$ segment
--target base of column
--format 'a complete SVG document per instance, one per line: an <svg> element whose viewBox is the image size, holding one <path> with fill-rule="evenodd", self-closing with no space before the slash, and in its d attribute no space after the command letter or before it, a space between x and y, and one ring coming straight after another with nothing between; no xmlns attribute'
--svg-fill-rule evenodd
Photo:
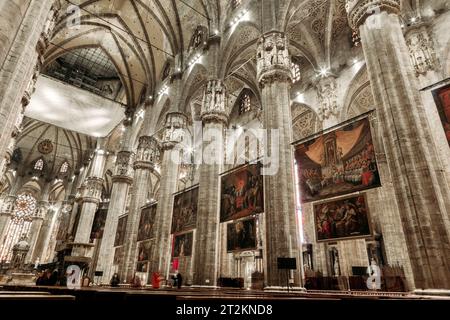
<svg viewBox="0 0 450 320"><path fill-rule="evenodd" d="M413 292L413 294L423 296L445 296L450 297L450 290L448 289L415 289Z"/></svg>
<svg viewBox="0 0 450 320"><path fill-rule="evenodd" d="M266 292L277 292L275 293L283 292L287 292L287 288L282 286L268 286L263 289ZM289 292L307 292L307 290L303 287L289 287Z"/></svg>

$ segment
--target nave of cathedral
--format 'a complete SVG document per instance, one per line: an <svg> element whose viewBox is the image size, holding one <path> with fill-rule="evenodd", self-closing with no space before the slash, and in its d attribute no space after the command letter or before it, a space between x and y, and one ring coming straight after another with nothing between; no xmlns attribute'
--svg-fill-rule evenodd
<svg viewBox="0 0 450 320"><path fill-rule="evenodd" d="M0 3L0 286L51 286L84 288L146 288L150 290L227 290L234 288L271 292L288 289L299 294L354 292L450 296L450 33L450 1L446 0L66 0L9 0Z"/></svg>

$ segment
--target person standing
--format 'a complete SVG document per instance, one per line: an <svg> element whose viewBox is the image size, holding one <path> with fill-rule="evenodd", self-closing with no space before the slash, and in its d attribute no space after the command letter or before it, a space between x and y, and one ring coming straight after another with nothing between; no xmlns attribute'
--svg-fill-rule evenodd
<svg viewBox="0 0 450 320"><path fill-rule="evenodd" d="M177 288L180 289L182 285L182 278L181 274L177 271L176 280L177 278Z"/></svg>

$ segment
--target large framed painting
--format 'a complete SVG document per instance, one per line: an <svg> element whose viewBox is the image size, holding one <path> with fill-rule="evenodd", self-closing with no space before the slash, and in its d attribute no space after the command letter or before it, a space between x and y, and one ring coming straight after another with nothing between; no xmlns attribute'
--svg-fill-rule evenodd
<svg viewBox="0 0 450 320"><path fill-rule="evenodd" d="M115 239L114 246L120 246L124 244L125 235L127 220L128 215L126 215L119 218L118 223Z"/></svg>
<svg viewBox="0 0 450 320"><path fill-rule="evenodd" d="M365 117L330 132L308 140L295 146L295 157L297 166L301 201L308 202L381 186L371 133L369 119Z"/></svg>
<svg viewBox="0 0 450 320"><path fill-rule="evenodd" d="M105 225L108 209L106 208L101 208L96 211L94 218L93 224L91 230L91 234L90 238L93 239L99 239L103 237L103 232Z"/></svg>
<svg viewBox="0 0 450 320"><path fill-rule="evenodd" d="M124 247L122 246L115 248L114 256L113 260L113 264L116 265L121 265L124 253Z"/></svg>
<svg viewBox="0 0 450 320"><path fill-rule="evenodd" d="M336 200L314 204L314 217L316 233L316 239L318 242L323 241L332 241L349 239L354 238L372 237L372 233L368 208L367 208L365 195L358 195L343 198Z"/></svg>
<svg viewBox="0 0 450 320"><path fill-rule="evenodd" d="M196 227L197 217L197 211L198 193L199 189L198 186L174 195L173 215L172 220L171 233L178 233L194 229Z"/></svg>
<svg viewBox="0 0 450 320"><path fill-rule="evenodd" d="M190 256L192 255L193 237L193 232L188 232L190 233L178 234L180 235L175 235L173 239L173 248L172 257L177 257Z"/></svg>
<svg viewBox="0 0 450 320"><path fill-rule="evenodd" d="M236 170L221 177L221 191L220 214L220 221L223 222L248 216L254 214L264 212L263 178L261 174L261 163L259 163L246 165Z"/></svg>
<svg viewBox="0 0 450 320"><path fill-rule="evenodd" d="M227 251L238 251L245 250L256 249L256 219L252 218L251 219L236 221L238 222L229 223L227 226Z"/></svg>
<svg viewBox="0 0 450 320"><path fill-rule="evenodd" d="M138 246L138 251L137 262L139 262L148 261L150 256L152 241L143 241L145 242L140 242Z"/></svg>
<svg viewBox="0 0 450 320"><path fill-rule="evenodd" d="M446 135L447 141L450 146L450 84L433 91L433 95L437 106L440 118Z"/></svg>
<svg viewBox="0 0 450 320"><path fill-rule="evenodd" d="M154 221L155 218L157 205L153 203L153 205L146 207L144 207L141 211L140 221L139 224L137 240L138 241L146 240L151 238Z"/></svg>

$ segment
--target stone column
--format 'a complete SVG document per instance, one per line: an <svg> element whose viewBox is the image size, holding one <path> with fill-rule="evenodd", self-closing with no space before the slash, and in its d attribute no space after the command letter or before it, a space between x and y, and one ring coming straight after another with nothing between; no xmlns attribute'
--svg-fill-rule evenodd
<svg viewBox="0 0 450 320"><path fill-rule="evenodd" d="M47 212L49 208L49 204L48 201L39 201L38 208L35 215L33 216L28 238L29 239L30 249L27 255L26 262L29 263L29 262L34 263L39 256L40 259L40 254L43 248L39 245L41 241L38 241L40 237L41 233L41 229L43 222L46 217Z"/></svg>
<svg viewBox="0 0 450 320"><path fill-rule="evenodd" d="M112 276L111 272L112 270L114 254L114 242L116 234L119 216L125 213L128 191L129 188L132 182L132 170L131 165L133 153L129 151L119 151L116 158L114 173L112 180L112 188L109 207L107 214L103 235L99 251L96 270L103 271L103 276L100 283L108 284Z"/></svg>
<svg viewBox="0 0 450 320"><path fill-rule="evenodd" d="M141 208L146 203L151 181L150 176L160 159L160 147L158 142L153 136L140 136L139 142L133 166L134 170L133 187L133 194L131 200L127 222L124 247L124 255L123 264L120 270L122 280L130 281L134 275L136 260L136 247ZM150 114L150 110L147 110L147 114Z"/></svg>
<svg viewBox="0 0 450 320"><path fill-rule="evenodd" d="M49 42L59 11L59 2L55 1L6 1L5 9L1 14L2 18L0 24L0 100L0 159L3 159L8 142L14 129L15 120L20 114L17 107L20 103L30 83L30 79L40 72L34 72L42 66L44 52Z"/></svg>
<svg viewBox="0 0 450 320"><path fill-rule="evenodd" d="M203 156L199 174L199 195L197 218L196 237L194 254L194 261L193 284L200 286L217 286L217 276L219 248L218 244L220 195L219 176L223 168L224 156L224 143L223 139L224 135L224 129L228 123L226 88L221 80L210 80L207 84L204 93L201 114L201 118L203 123L202 146ZM211 153L205 153L206 150Z"/></svg>
<svg viewBox="0 0 450 320"><path fill-rule="evenodd" d="M177 112L169 112L166 117L165 128L163 132L162 147L164 151L161 163L161 176L159 196L155 219L155 241L151 255L151 271L159 271L162 276L166 277L169 270L170 256L170 250L171 246L170 241L174 194L177 190L178 174L178 167L180 161L176 161L180 152L179 143L183 141L187 124L187 117L183 113Z"/></svg>
<svg viewBox="0 0 450 320"><path fill-rule="evenodd" d="M273 162L270 164L273 170L265 170L264 185L266 233L266 267L265 271L266 285L270 287L286 286L286 277L283 270L277 270L277 257L288 257L297 259L297 269L293 271L294 286L302 286L301 279L302 256L300 250L299 227L296 215L293 164L293 154L291 146L292 132L292 127L290 105L291 62L288 52L288 44L285 34L274 31L263 35L258 43L257 56L257 76L261 89L261 99L263 114L264 128L269 136L264 155L271 154ZM268 150L275 145L278 146L278 150ZM273 134L272 129L277 131L278 137ZM272 142L276 137L278 141Z"/></svg>
<svg viewBox="0 0 450 320"><path fill-rule="evenodd" d="M7 229L9 222L14 210L15 202L17 197L12 195L9 195L4 199L1 210L0 215L0 242L2 242L3 241L4 233Z"/></svg>
<svg viewBox="0 0 450 320"><path fill-rule="evenodd" d="M106 151L99 146L95 151L91 164L89 175L85 182L80 201L81 211L74 240L75 246L72 255L79 256L84 256L89 255L91 250L87 248L92 246L91 245L85 246L90 243L90 235L92 226L96 211L100 202L103 184L103 174L106 156Z"/></svg>
<svg viewBox="0 0 450 320"><path fill-rule="evenodd" d="M400 8L400 0L354 0L346 2L350 25L355 29L359 29L374 98L376 103L387 160L391 174L409 254L416 289L450 289L450 224L448 212L450 212L450 196L448 183L445 176L445 172L440 163L436 147L417 86L417 82L399 20Z"/></svg>

